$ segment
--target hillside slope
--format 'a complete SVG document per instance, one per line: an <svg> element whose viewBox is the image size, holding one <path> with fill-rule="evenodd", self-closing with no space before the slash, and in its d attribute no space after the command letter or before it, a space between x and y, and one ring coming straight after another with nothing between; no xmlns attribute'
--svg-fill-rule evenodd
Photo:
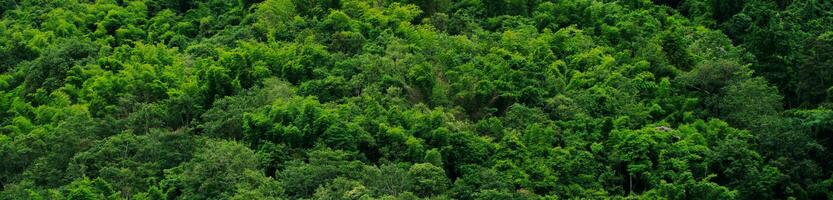
<svg viewBox="0 0 833 200"><path fill-rule="evenodd" d="M833 3L821 0L769 1L661 0L375 0L213 0L193 1L171 0L0 0L0 199L790 199L833 199Z"/></svg>

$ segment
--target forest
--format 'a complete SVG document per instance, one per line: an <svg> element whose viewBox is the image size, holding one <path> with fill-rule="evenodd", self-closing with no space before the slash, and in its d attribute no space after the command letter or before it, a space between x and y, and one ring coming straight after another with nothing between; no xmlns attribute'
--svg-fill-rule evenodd
<svg viewBox="0 0 833 200"><path fill-rule="evenodd" d="M517 200L596 199L833 199L833 0L175 0L0 0L0 200L79 200L326 199L441 200L450 199Z"/></svg>

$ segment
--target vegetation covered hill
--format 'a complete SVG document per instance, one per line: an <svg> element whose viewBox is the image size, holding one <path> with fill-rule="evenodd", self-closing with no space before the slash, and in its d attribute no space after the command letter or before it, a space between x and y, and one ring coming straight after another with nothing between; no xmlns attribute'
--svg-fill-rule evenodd
<svg viewBox="0 0 833 200"><path fill-rule="evenodd" d="M375 0L0 0L0 199L579 199L833 199L833 2L825 0Z"/></svg>

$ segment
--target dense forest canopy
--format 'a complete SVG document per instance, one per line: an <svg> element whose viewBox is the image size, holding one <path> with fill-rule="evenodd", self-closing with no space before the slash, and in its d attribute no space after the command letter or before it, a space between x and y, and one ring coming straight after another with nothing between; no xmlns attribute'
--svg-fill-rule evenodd
<svg viewBox="0 0 833 200"><path fill-rule="evenodd" d="M0 0L0 199L34 199L552 199L833 199L833 1L823 0L264 0Z"/></svg>

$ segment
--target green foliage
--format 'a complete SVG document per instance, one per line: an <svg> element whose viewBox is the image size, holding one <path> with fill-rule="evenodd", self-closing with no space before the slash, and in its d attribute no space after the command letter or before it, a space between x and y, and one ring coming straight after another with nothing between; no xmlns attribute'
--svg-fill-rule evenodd
<svg viewBox="0 0 833 200"><path fill-rule="evenodd" d="M108 199L117 199L119 194L113 192L113 188L105 181L101 179L90 180L87 178L82 178L74 181L63 188L67 200L85 200Z"/></svg>
<svg viewBox="0 0 833 200"><path fill-rule="evenodd" d="M280 195L280 185L274 184L272 179L264 176L261 172L257 171L257 160L253 151L238 143L225 141L207 141L206 147L195 153L191 160L175 168L165 170L166 178L162 182L163 186L168 186L169 195L171 190L178 191L180 198L189 199L193 198L200 199L224 199L234 197L239 192L253 192L251 190L263 187L267 189L279 189L275 191L260 191L269 193L258 195ZM242 194L246 195L257 195L255 194Z"/></svg>
<svg viewBox="0 0 833 200"><path fill-rule="evenodd" d="M193 1L169 0L84 1L0 0L0 199L636 199L832 199L833 148L833 14L833 3L827 1L613 0L400 0L281 0Z"/></svg>
<svg viewBox="0 0 833 200"><path fill-rule="evenodd" d="M201 115L202 123L199 127L203 129L205 135L213 137L232 139L241 139L243 136L244 113L251 112L261 107L266 106L279 98L287 98L293 94L293 90L287 83L274 79L264 81L263 86L252 88L241 95L235 96L228 96L218 100L214 101L212 106Z"/></svg>
<svg viewBox="0 0 833 200"><path fill-rule="evenodd" d="M342 190L337 187L357 187L348 185L356 183L336 178L342 177L353 178L355 179L362 167L362 163L354 160L353 155L347 152L335 150L324 149L310 152L308 156L309 162L303 162L298 160L290 161L284 170L280 171L277 176L284 182L287 193L292 198L306 198L310 197L314 194L322 193L339 192L326 190ZM331 181L333 185L328 186L336 188L324 188L318 190L319 186L324 186ZM323 195L343 195L341 194L320 194Z"/></svg>
<svg viewBox="0 0 833 200"><path fill-rule="evenodd" d="M410 168L408 172L409 176L413 177L415 181L413 186L414 188L414 192L420 196L427 197L433 196L444 193L448 189L450 182L446 176L444 170L441 168L428 163L418 163L420 164L415 164Z"/></svg>

